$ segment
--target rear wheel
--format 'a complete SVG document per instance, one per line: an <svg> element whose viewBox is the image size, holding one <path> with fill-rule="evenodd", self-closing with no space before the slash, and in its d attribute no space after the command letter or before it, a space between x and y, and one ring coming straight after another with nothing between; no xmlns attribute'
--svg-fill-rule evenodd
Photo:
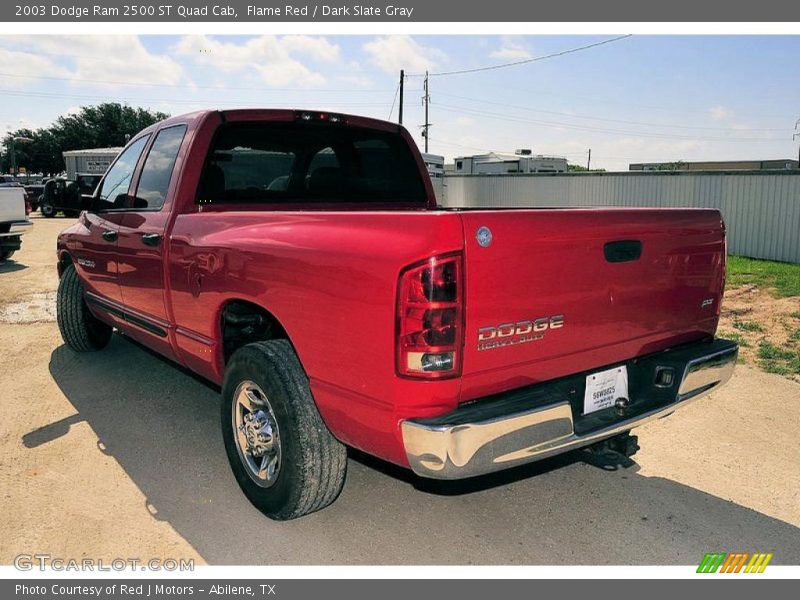
<svg viewBox="0 0 800 600"><path fill-rule="evenodd" d="M333 502L341 491L345 480L347 456L345 447L332 436L318 412L309 388L308 380L292 347L285 339L248 344L234 353L227 368L222 393L221 423L226 452L237 482L251 503L271 519L289 520L320 510Z"/></svg>
<svg viewBox="0 0 800 600"><path fill-rule="evenodd" d="M6 251L0 252L0 263L4 262L13 256L15 252L14 250L8 250L10 251Z"/></svg>
<svg viewBox="0 0 800 600"><path fill-rule="evenodd" d="M102 349L109 343L112 333L112 327L100 321L90 312L85 300L84 289L74 266L70 264L65 269L59 282L57 294L57 322L63 339L68 346L78 352L88 352Z"/></svg>
<svg viewBox="0 0 800 600"><path fill-rule="evenodd" d="M40 211L43 216L47 218L51 218L55 217L56 213L55 208L52 203L46 200L43 200L40 205Z"/></svg>

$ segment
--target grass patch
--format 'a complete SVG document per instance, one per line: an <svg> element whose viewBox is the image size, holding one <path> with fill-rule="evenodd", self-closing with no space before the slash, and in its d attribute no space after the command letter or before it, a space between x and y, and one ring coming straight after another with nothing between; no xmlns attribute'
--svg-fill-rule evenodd
<svg viewBox="0 0 800 600"><path fill-rule="evenodd" d="M789 316L796 319L800 319L800 311L797 311L790 313Z"/></svg>
<svg viewBox="0 0 800 600"><path fill-rule="evenodd" d="M755 322L749 321L734 320L733 327L741 331L750 332L764 332L765 330L762 326Z"/></svg>
<svg viewBox="0 0 800 600"><path fill-rule="evenodd" d="M737 332L721 331L717 333L719 337L733 341L742 347L750 347L749 341L741 334Z"/></svg>
<svg viewBox="0 0 800 600"><path fill-rule="evenodd" d="M733 288L748 285L756 285L761 288L774 288L778 297L800 296L800 264L754 259L736 256L729 256L727 266L727 287Z"/></svg>
<svg viewBox="0 0 800 600"><path fill-rule="evenodd" d="M762 341L759 345L757 356L759 365L762 369L768 372L783 375L800 374L800 351L793 349L780 347L766 341Z"/></svg>

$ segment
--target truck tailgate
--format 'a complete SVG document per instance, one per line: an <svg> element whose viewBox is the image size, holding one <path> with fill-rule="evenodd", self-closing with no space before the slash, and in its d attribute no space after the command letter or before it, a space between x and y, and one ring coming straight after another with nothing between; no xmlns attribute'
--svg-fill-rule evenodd
<svg viewBox="0 0 800 600"><path fill-rule="evenodd" d="M715 334L724 284L725 249L724 226L718 210L696 209L520 209L461 211L465 240L466 311L461 402L491 394L613 364ZM476 233L484 227L491 231L491 243L481 246Z"/></svg>

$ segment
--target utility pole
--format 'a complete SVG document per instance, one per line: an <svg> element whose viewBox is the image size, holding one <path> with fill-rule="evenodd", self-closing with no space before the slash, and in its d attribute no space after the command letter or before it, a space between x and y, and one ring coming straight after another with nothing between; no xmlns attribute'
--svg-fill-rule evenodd
<svg viewBox="0 0 800 600"><path fill-rule="evenodd" d="M399 124L402 125L403 121L403 113L404 91L404 70L400 70L399 95Z"/></svg>
<svg viewBox="0 0 800 600"><path fill-rule="evenodd" d="M590 170L591 160L591 153L592 153L591 149L592 148L588 149L587 172L588 171Z"/></svg>
<svg viewBox="0 0 800 600"><path fill-rule="evenodd" d="M793 134L793 141L797 139L799 142L800 140L800 131L797 130L800 128L800 119L798 119L795 124L795 131L799 131L798 132L798 133ZM800 143L798 146L798 169L800 169Z"/></svg>
<svg viewBox="0 0 800 600"><path fill-rule="evenodd" d="M22 136L12 136L10 140L9 149L9 154L11 165L11 173L15 178L17 174L16 153L16 142L33 142L34 140L30 138Z"/></svg>
<svg viewBox="0 0 800 600"><path fill-rule="evenodd" d="M429 79L428 75L428 71L426 71L424 81L424 97L423 97L425 112L425 123L423 127L423 132L425 153L428 153L429 147L429 130L430 126L429 119L429 102L430 98L429 93L429 87L428 83Z"/></svg>

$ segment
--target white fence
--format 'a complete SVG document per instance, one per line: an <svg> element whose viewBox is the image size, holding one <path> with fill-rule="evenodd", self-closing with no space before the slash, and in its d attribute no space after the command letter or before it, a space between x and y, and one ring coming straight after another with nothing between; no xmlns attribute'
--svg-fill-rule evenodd
<svg viewBox="0 0 800 600"><path fill-rule="evenodd" d="M671 207L708 207L721 209L728 230L728 249L731 254L790 262L800 262L800 172L783 172L750 171L746 172L641 172L514 175L446 175L443 207L551 207L584 206Z"/></svg>

